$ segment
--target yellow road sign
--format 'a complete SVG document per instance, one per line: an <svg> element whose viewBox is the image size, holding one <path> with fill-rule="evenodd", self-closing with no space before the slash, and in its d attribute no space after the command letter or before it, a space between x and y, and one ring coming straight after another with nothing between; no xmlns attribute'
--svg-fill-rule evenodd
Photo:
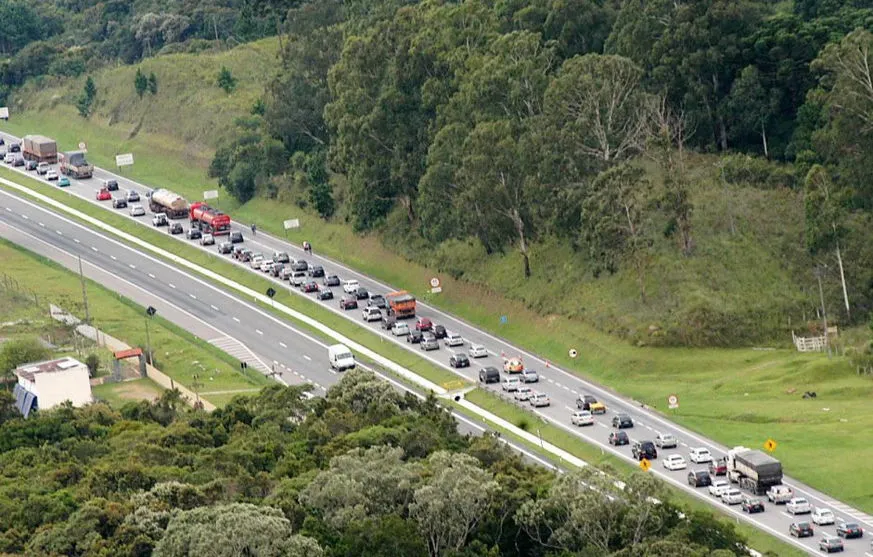
<svg viewBox="0 0 873 557"><path fill-rule="evenodd" d="M646 472L649 471L649 470L651 466L651 462L647 459L646 460L645 458L640 461L639 465L642 470Z"/></svg>
<svg viewBox="0 0 873 557"><path fill-rule="evenodd" d="M764 444L764 448L769 452L773 452L777 446L777 444L774 440L770 439L768 439Z"/></svg>

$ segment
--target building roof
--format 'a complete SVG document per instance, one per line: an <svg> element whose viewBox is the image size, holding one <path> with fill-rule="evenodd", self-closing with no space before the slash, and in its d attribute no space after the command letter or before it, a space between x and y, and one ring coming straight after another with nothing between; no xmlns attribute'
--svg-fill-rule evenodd
<svg viewBox="0 0 873 557"><path fill-rule="evenodd" d="M41 374L61 372L84 364L73 358L69 357L65 357L59 359L25 364L15 369L16 375L32 382L37 374Z"/></svg>

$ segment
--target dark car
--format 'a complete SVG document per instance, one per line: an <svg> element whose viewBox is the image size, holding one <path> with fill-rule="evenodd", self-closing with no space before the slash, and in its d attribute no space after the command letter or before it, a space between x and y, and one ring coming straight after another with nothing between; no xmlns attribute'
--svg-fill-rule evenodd
<svg viewBox="0 0 873 557"><path fill-rule="evenodd" d="M625 445L629 444L629 438L625 431L616 431L609 434L608 440L609 444L616 446Z"/></svg>
<svg viewBox="0 0 873 557"><path fill-rule="evenodd" d="M308 263L304 260L298 260L290 265L293 271L304 271L304 272L308 271L308 267L309 267Z"/></svg>
<svg viewBox="0 0 873 557"><path fill-rule="evenodd" d="M13 153L17 153L21 151L21 144L17 142L13 142L9 144L9 152Z"/></svg>
<svg viewBox="0 0 873 557"><path fill-rule="evenodd" d="M318 265L313 265L315 266L310 267L308 271L309 276L315 278L320 278L325 276L325 272L322 266Z"/></svg>
<svg viewBox="0 0 873 557"><path fill-rule="evenodd" d="M128 202L138 202L140 201L140 197L139 193L135 190L129 190L127 193L126 197Z"/></svg>
<svg viewBox="0 0 873 557"><path fill-rule="evenodd" d="M185 231L181 223L175 222L171 223L168 229L169 233L173 235L181 234Z"/></svg>
<svg viewBox="0 0 873 557"><path fill-rule="evenodd" d="M449 361L450 367L457 368L468 367L470 366L470 362L466 354L462 353L455 353L450 357Z"/></svg>
<svg viewBox="0 0 873 557"><path fill-rule="evenodd" d="M229 238L230 242L234 244L240 243L244 242L244 238L241 232L237 231L234 231L230 233Z"/></svg>
<svg viewBox="0 0 873 557"><path fill-rule="evenodd" d="M375 294L371 294L368 301L367 305L370 306L376 307L380 309L387 309L388 305L386 300L383 295Z"/></svg>
<svg viewBox="0 0 873 557"><path fill-rule="evenodd" d="M689 472L688 477L688 484L694 487L705 487L711 485L712 480L707 470L694 470Z"/></svg>
<svg viewBox="0 0 873 557"><path fill-rule="evenodd" d="M636 460L640 460L647 459L652 460L657 459L657 450L653 442L649 441L636 441L632 447L632 454Z"/></svg>
<svg viewBox="0 0 873 557"><path fill-rule="evenodd" d="M218 253L223 254L229 254L231 253L233 249L233 245L229 242L223 242L218 245L217 249Z"/></svg>
<svg viewBox="0 0 873 557"><path fill-rule="evenodd" d="M439 339L443 339L447 336L447 332L444 326L442 325L435 325L433 328L433 332L436 338Z"/></svg>
<svg viewBox="0 0 873 557"><path fill-rule="evenodd" d="M590 405L597 402L596 396L588 395L579 395L576 401L576 405L578 409L585 410L590 410Z"/></svg>
<svg viewBox="0 0 873 557"><path fill-rule="evenodd" d="M438 350L439 348L439 344L438 340L434 335L430 334L425 334L419 344L421 350L425 351Z"/></svg>
<svg viewBox="0 0 873 557"><path fill-rule="evenodd" d="M384 313L382 320L380 323L380 327L385 330L389 330L393 327L396 322L396 316L389 311Z"/></svg>
<svg viewBox="0 0 873 557"><path fill-rule="evenodd" d="M324 277L323 282L324 285L329 287L340 286L340 278L336 275L328 275Z"/></svg>
<svg viewBox="0 0 873 557"><path fill-rule="evenodd" d="M112 204L113 208L118 209L128 208L127 207L127 203L125 199L121 198L114 198Z"/></svg>
<svg viewBox="0 0 873 557"><path fill-rule="evenodd" d="M245 249L241 251L239 259L242 262L250 262L253 257L254 257L254 252L249 249Z"/></svg>
<svg viewBox="0 0 873 557"><path fill-rule="evenodd" d="M741 504L742 510L747 513L752 514L760 512L764 512L765 508L763 501L759 499L745 496Z"/></svg>
<svg viewBox="0 0 873 557"><path fill-rule="evenodd" d="M285 266L281 263L274 263L272 266L269 271L272 276L277 277L281 274L280 273Z"/></svg>
<svg viewBox="0 0 873 557"><path fill-rule="evenodd" d="M339 304L340 308L345 310L356 309L359 307L357 301L354 297L348 296L343 296L340 300Z"/></svg>
<svg viewBox="0 0 873 557"><path fill-rule="evenodd" d="M859 538L863 537L863 530L859 524L850 522L843 522L838 525L836 531L838 536L848 539L855 538Z"/></svg>
<svg viewBox="0 0 873 557"><path fill-rule="evenodd" d="M827 553L836 552L843 552L845 548L842 539L826 534L819 540L819 550Z"/></svg>
<svg viewBox="0 0 873 557"><path fill-rule="evenodd" d="M367 300L369 297L369 292L365 289L361 287L360 287L356 290L355 295L358 300Z"/></svg>
<svg viewBox="0 0 873 557"><path fill-rule="evenodd" d="M617 414L617 415L613 417L612 424L613 427L619 429L630 428L634 427L632 418L628 414Z"/></svg>
<svg viewBox="0 0 873 557"><path fill-rule="evenodd" d="M426 331L430 330L433 326L432 322L429 318L423 317L419 317L416 322L415 329L421 331Z"/></svg>
<svg viewBox="0 0 873 557"><path fill-rule="evenodd" d="M25 163L25 169L28 171L32 171L36 170L38 166L38 162L34 160L27 160Z"/></svg>
<svg viewBox="0 0 873 557"><path fill-rule="evenodd" d="M314 281L310 281L302 284L300 288L303 292L308 293L317 292L319 289L318 284Z"/></svg>
<svg viewBox="0 0 873 557"><path fill-rule="evenodd" d="M492 366L488 366L481 369L479 373L479 381L486 384L491 383L496 383L500 382L500 373L498 369Z"/></svg>
<svg viewBox="0 0 873 557"><path fill-rule="evenodd" d="M290 256L285 252L277 252L273 254L272 260L276 263L290 263Z"/></svg>
<svg viewBox="0 0 873 557"><path fill-rule="evenodd" d="M334 298L333 291L328 288L322 289L318 292L317 298L322 301L331 300Z"/></svg>
<svg viewBox="0 0 873 557"><path fill-rule="evenodd" d="M806 537L810 537L814 535L813 526L808 522L794 522L789 527L789 534L796 537L801 538Z"/></svg>
<svg viewBox="0 0 873 557"><path fill-rule="evenodd" d="M721 459L710 461L709 467L709 471L711 475L716 476L722 476L727 474L727 466L726 462L724 458Z"/></svg>
<svg viewBox="0 0 873 557"><path fill-rule="evenodd" d="M196 239L200 239L202 236L202 234L200 230L195 228L190 228L186 233L186 238L190 240Z"/></svg>
<svg viewBox="0 0 873 557"><path fill-rule="evenodd" d="M420 331L414 330L410 330L410 334L406 336L407 343L416 344L420 343L423 339L424 334Z"/></svg>
<svg viewBox="0 0 873 557"><path fill-rule="evenodd" d="M117 191L119 188L118 182L116 180L112 179L108 179L103 182L103 187L110 191Z"/></svg>

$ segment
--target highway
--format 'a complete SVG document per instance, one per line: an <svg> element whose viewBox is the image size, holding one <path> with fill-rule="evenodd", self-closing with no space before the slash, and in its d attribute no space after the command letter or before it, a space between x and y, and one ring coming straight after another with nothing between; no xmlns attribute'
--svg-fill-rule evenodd
<svg viewBox="0 0 873 557"><path fill-rule="evenodd" d="M657 433L671 433L681 441L676 450L661 451L660 455L681 454L686 457L691 447L707 447L718 458L728 449L674 424L659 414L555 366L549 366L541 359L424 304L419 304L419 315L427 317L462 336L467 342L485 345L490 352L486 358L475 360L470 368L452 371L471 381L477 381L478 371L484 364L502 368L502 356L521 356L526 367L536 369L543 379L532 387L551 397L551 406L533 410L543 418L630 462L630 447L612 447L606 443L612 418L618 411L630 415L636 426L628 431L631 440L653 439ZM315 357L311 345L301 348L289 339L296 336L287 324L261 312L255 323L242 320L244 302L232 302L234 296L181 272L182 278L167 278L168 271L155 272L158 261L128 249L108 254L114 272L128 280L138 274L141 288L154 288L157 281L173 291L174 304L181 299L195 313L211 323L220 321L222 330L252 349L268 363L274 360L292 371L282 375L290 380L307 379L322 385L329 385L331 374L325 369L311 366L303 356ZM36 231L47 229L43 239L73 253L90 250L102 253L106 239L92 236L88 248L83 248L84 238L78 242L64 235L76 233L83 238L90 233L85 229L64 232L56 216L4 194L0 195L2 218L14 226L21 227L37 218ZM818 536L800 541L787 537L788 526L794 519L780 508L768 505L765 513L746 517L736 506L727 507L705 494L705 488L694 490L684 482L688 470L671 472L663 468L659 460L653 463L652 472L671 483L710 501L725 512L749 520L761 528L813 553L817 550ZM858 522L869 531L873 528L872 518L787 477L784 482L815 506L831 508L839 517ZM444 346L433 352L422 353L417 347L380 330L377 324L367 325L362 322L360 311L341 311L335 300L322 305L383 335L387 342L394 342L446 368L450 350ZM594 427L577 428L569 422L577 395L592 394L608 406L607 415L597 417ZM395 290L316 254L306 259L345 279L355 279L371 292L384 293ZM304 257L301 249L259 232L253 239L247 227L237 227L246 234L245 246L269 255L272 251L286 251L294 257ZM67 191L111 210L109 202L98 203L94 199L97 179L73 182ZM861 540L846 540L847 554L873 556L867 537ZM133 188L144 194L145 187L117 177L122 191ZM178 236L177 240L211 252L215 247L203 248ZM265 318L280 323L281 327L261 325ZM137 219L147 227L150 220L148 216ZM486 387L502 395L500 385ZM835 527L829 526L820 530L833 533ZM288 284L275 280L282 288L289 288ZM118 210L117 214L128 216L127 210ZM53 234L49 229L62 231Z"/></svg>

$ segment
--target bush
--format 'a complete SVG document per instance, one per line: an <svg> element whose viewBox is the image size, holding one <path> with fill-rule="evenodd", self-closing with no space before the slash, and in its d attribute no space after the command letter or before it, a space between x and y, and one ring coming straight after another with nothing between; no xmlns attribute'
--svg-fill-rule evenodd
<svg viewBox="0 0 873 557"><path fill-rule="evenodd" d="M84 362L89 369L89 373L92 378L96 376L100 366L100 359L98 355L92 353L88 355Z"/></svg>
<svg viewBox="0 0 873 557"><path fill-rule="evenodd" d="M793 166L785 164L777 164L758 157L754 157L747 155L731 155L723 158L723 177L728 183L738 185L749 185L763 189L775 189L781 187L793 188L797 186L796 174Z"/></svg>

